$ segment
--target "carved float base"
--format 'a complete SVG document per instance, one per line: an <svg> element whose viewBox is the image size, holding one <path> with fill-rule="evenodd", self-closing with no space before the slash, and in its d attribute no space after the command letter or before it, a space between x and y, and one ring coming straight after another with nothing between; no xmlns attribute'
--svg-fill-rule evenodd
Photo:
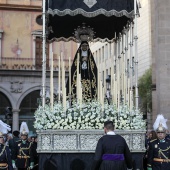
<svg viewBox="0 0 170 170"><path fill-rule="evenodd" d="M37 152L40 153L94 153L97 143L100 137L104 135L104 134L103 130L44 130L40 131L37 131L38 137L38 143ZM115 132L125 138L131 152L140 153L141 151L141 153L145 152L145 131L135 130L116 130Z"/></svg>
<svg viewBox="0 0 170 170"><path fill-rule="evenodd" d="M42 131L37 131L38 137L38 146L37 150L39 154L39 170L54 170L52 169L59 170L74 170L74 164L81 166L77 169L82 170L90 170L93 161L96 145L100 137L104 135L103 130L44 130ZM116 130L115 133L120 135L124 137L131 151L134 163L134 169L142 170L143 155L145 151L145 131L135 130Z"/></svg>

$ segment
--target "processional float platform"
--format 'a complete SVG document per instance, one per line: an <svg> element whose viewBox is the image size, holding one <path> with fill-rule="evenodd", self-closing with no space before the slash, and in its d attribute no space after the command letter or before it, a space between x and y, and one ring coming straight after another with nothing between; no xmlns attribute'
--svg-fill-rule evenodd
<svg viewBox="0 0 170 170"><path fill-rule="evenodd" d="M40 167L39 165L40 170L45 169L46 164L50 164L49 161L59 169L57 170L70 170L70 166L75 162L80 160L85 167L85 170L89 170L92 164L92 163L97 142L102 135L103 137L103 130L39 130L41 131L37 131L38 137L38 144L37 151L39 154L39 162L41 162ZM145 131L135 130L116 130L115 132L123 137L126 141L132 154L133 161L134 161L136 165L135 165L137 169L142 169L142 163L143 155L145 151Z"/></svg>
<svg viewBox="0 0 170 170"><path fill-rule="evenodd" d="M47 16L46 21L46 27L47 39L50 41L71 41L69 40L77 41L73 34L74 30L80 26L84 23L94 29L95 33L94 41L106 41L111 42L115 39L128 23L132 21L134 17L134 0L47 0L46 3L46 12ZM73 170L76 162L79 162L79 165L83 167L81 170L89 170L93 160L95 148L98 140L103 134L103 131L97 130L46 130L42 131L37 131L38 137L38 146L37 150L39 154L40 170L52 169L59 170ZM132 152L132 156L136 163L136 169L142 169L142 162L143 154L145 151L144 143L145 145L145 131L127 131L121 130L123 131L115 131L124 137Z"/></svg>

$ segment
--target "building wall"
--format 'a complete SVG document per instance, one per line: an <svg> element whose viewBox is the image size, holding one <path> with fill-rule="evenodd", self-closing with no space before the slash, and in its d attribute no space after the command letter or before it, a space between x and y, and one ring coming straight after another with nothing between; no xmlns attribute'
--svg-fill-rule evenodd
<svg viewBox="0 0 170 170"><path fill-rule="evenodd" d="M140 15L137 20L137 24L138 48L138 78L140 78L145 72L147 70L151 67L152 67L152 50L151 31L151 6L150 1L146 0L140 0L141 8L139 8L139 11ZM107 76L107 69L109 72L111 65L115 64L114 63L113 57L114 59L114 44L112 44L110 50L109 48L107 49L111 51L106 53L110 54L109 55L109 57L104 56L105 60L105 62L98 65L98 68L102 73L105 69L105 73ZM99 56L100 55L96 56L96 54L100 54L95 52L98 51L103 47L105 48L105 44L108 44L106 43L101 43L97 42L99 43L94 43L91 45L91 49L95 57L96 63ZM150 120L151 118L150 113L148 113L148 126L149 130L151 128L152 120ZM133 83L135 86L135 77L133 77ZM155 106L156 105L153 101L153 105ZM104 49L105 50L106 52L106 49Z"/></svg>
<svg viewBox="0 0 170 170"><path fill-rule="evenodd" d="M170 85L170 57L169 59L170 53L170 19L169 21L170 15L170 1L164 0L161 1L157 0L151 0L151 21L152 45L152 69L153 67L152 74L152 82L155 87L156 85L156 87L153 91L152 95L153 107L153 112L152 116L153 120L154 121L158 113L159 114L163 114L168 120L168 124L170 128L170 113L169 115L170 107L170 91L169 93Z"/></svg>
<svg viewBox="0 0 170 170"><path fill-rule="evenodd" d="M140 17L138 17L137 29L138 43L138 73L139 77L142 76L147 69L150 68L151 64L151 30L150 5L150 1L146 0L140 0L140 1L142 8L139 9L140 13ZM110 50L109 48L107 49L111 51L106 52L108 53L108 57L107 59L105 55L106 64L105 68L108 69L112 63L110 59L114 54L114 46L112 43L111 48ZM103 43L97 42L99 43L95 43L91 44L91 49L94 54L95 55L98 50L102 48L102 45L105 49L105 44L109 44L107 43ZM106 48L105 50L107 51Z"/></svg>
<svg viewBox="0 0 170 170"><path fill-rule="evenodd" d="M138 23L137 24L138 44L138 59L139 57L138 64L138 73L139 77L143 75L143 74L147 69L151 67L151 61L152 63L151 57L152 53L151 52L151 20L150 15L151 17L150 6L150 1L146 0L140 0L141 8L139 8L140 16L137 20Z"/></svg>
<svg viewBox="0 0 170 170"><path fill-rule="evenodd" d="M30 93L37 90L41 90L42 80L42 71L38 70L34 67L30 67L34 64L33 62L33 58L36 57L35 50L35 38L37 32L42 32L42 26L36 23L36 17L42 14L42 0L0 0L0 64L0 90L9 100L13 110L13 130L19 130L20 112L20 105L24 98ZM54 93L57 94L58 86L58 59L63 51L63 58L66 63L66 80L68 76L67 72L68 70L68 58L71 57L72 61L77 49L77 44L72 42L54 42L49 45L49 52L53 51L54 57ZM48 69L46 76L46 85L49 89L50 83L50 74ZM5 116L1 113L0 113L0 119ZM34 113L32 113L32 118Z"/></svg>
<svg viewBox="0 0 170 170"><path fill-rule="evenodd" d="M32 31L41 29L42 27L43 26L39 26L35 21L37 16L41 14L41 12L18 11L17 11L0 10L0 14L2 22L0 22L0 29L4 31L3 35L2 44L2 57L9 58L15 58L19 57L24 58L28 58L32 57L32 34L31 36ZM17 51L18 47L21 51L20 55L17 55Z"/></svg>

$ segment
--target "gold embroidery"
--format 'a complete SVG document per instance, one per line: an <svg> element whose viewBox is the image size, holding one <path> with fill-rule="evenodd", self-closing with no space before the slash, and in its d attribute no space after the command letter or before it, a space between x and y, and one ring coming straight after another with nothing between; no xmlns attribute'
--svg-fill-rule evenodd
<svg viewBox="0 0 170 170"><path fill-rule="evenodd" d="M4 146L1 153L0 152L0 156L4 153L6 146L5 144Z"/></svg>
<svg viewBox="0 0 170 170"><path fill-rule="evenodd" d="M90 76L92 73L92 77L91 81L89 76L86 80L86 78L82 78L81 80L82 86L82 96L84 101L88 101L88 100L93 98L97 99L97 82L95 72L94 74L95 63L93 62L91 54L90 55L88 58L88 63L87 61L88 67L88 75ZM76 59L74 63L76 67L76 68L72 76L73 80L72 78L71 92L71 95L73 99L76 99L77 96L76 95L77 76L77 61ZM94 95L92 91L92 89L94 91ZM81 63L80 66L81 68ZM90 71L91 69L91 73Z"/></svg>

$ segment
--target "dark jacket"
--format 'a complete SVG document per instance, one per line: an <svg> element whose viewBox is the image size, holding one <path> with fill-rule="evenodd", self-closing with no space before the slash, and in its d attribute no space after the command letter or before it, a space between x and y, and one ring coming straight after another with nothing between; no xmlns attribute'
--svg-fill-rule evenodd
<svg viewBox="0 0 170 170"><path fill-rule="evenodd" d="M160 141L161 140L157 139L150 141L149 145L148 156L148 162L147 166L152 168L152 170L170 170L170 161L169 163L167 162L162 162L154 161L154 158L165 159L170 159L170 140L165 138L165 141L164 142L160 142Z"/></svg>
<svg viewBox="0 0 170 170"><path fill-rule="evenodd" d="M19 141L20 139L21 138L17 137L14 136L13 138L8 141L9 149L11 150L11 154L12 154L16 141Z"/></svg>
<svg viewBox="0 0 170 170"><path fill-rule="evenodd" d="M8 167L3 169L4 170L13 170L11 158L9 147L5 145L1 144L0 145L0 154L1 152L0 157L0 163L7 163L8 165Z"/></svg>
<svg viewBox="0 0 170 170"><path fill-rule="evenodd" d="M92 166L92 170L109 170L113 169L118 170L124 170L128 168L131 169L132 167L132 159L131 154L128 147L126 142L124 138L119 135L106 135L102 137L101 137L98 142L95 153L94 161ZM123 154L124 158L124 160L102 160L102 158L104 154L114 155L117 154Z"/></svg>
<svg viewBox="0 0 170 170"><path fill-rule="evenodd" d="M15 160L16 162L16 166L19 168L28 168L30 166L30 162L34 162L33 152L32 147L32 143L27 140L25 143L21 140L20 140L16 142L14 148L14 150L12 156L12 160Z"/></svg>

